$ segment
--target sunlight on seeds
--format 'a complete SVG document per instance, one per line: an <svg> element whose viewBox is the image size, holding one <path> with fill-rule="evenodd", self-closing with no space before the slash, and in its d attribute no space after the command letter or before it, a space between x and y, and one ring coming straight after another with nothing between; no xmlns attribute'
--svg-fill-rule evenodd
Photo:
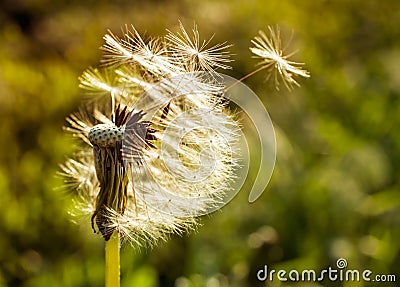
<svg viewBox="0 0 400 287"><path fill-rule="evenodd" d="M199 33L196 24L192 30L193 36L191 37L180 22L180 32L176 33L169 32L166 38L169 42L169 47L173 55L182 59L186 66L186 71L198 71L200 68L213 73L215 68L230 69L232 68L226 64L232 61L230 58L230 53L226 50L232 46L225 43L218 44L212 47L208 47L211 40L205 41L206 40L201 41Z"/></svg>
<svg viewBox="0 0 400 287"><path fill-rule="evenodd" d="M259 36L257 36L251 41L254 46L250 48L251 52L255 54L255 58L262 59L258 65L262 66L258 69L261 70L265 69L268 71L267 78L268 80L272 75L274 78L274 84L276 89L279 90L280 82L281 80L289 91L293 89L293 86L300 86L294 77L299 76L307 78L310 77L309 72L301 68L304 64L288 60L294 53L294 52L284 55L285 50L282 46L282 44L279 27L274 28L270 26L268 28L268 34L263 31L259 31Z"/></svg>
<svg viewBox="0 0 400 287"><path fill-rule="evenodd" d="M196 218L218 203L234 177L238 154L235 147L239 128L234 117L229 111L226 99L222 98L224 87L215 82L213 76L205 77L193 73L210 72L215 73L216 68L227 68L228 54L225 50L228 46L224 44L206 48L210 41L200 42L199 34L195 26L192 40L181 24L181 30L176 35L169 31L166 37L145 41L134 28L124 30L124 34L121 38L109 32L104 38L102 68L86 70L80 79L82 88L88 91L88 100L83 103L82 112L71 115L67 120L69 125L66 129L82 140L81 148L74 157L61 166L62 174L66 179L66 186L77 191L79 202L76 206L80 211L73 214L90 213L93 231L100 233L107 242L115 230L134 245L150 245L172 233L181 233L196 226Z"/></svg>
<svg viewBox="0 0 400 287"><path fill-rule="evenodd" d="M235 113L231 111L227 90L241 87L240 82L218 73L216 69L229 69L230 55L227 43L210 45L212 39L201 40L196 24L189 34L180 22L179 32L174 33L168 30L167 36L145 40L133 27L126 26L121 37L110 32L104 36L102 68L90 68L80 76L80 87L88 92L79 111L68 117L66 130L80 140L79 150L61 166L61 174L65 179L65 186L76 194L74 209L71 214L85 216L91 223L92 229L108 242L115 231L134 246L153 245L159 240L166 240L171 233L179 234L195 228L198 223L197 217L215 211L227 203L244 184L245 176L236 181L240 167L245 166L243 174L247 173L249 163L241 159L248 156L249 151ZM309 77L309 73L298 63L289 60L292 54L284 55L279 30L269 27L269 35L263 32L252 41L253 45L250 49L260 60L260 68L241 79L265 69L268 74L266 78L273 76L277 90L281 81L289 90L299 85L295 77ZM268 183L275 161L275 139L272 125L268 113L257 96L247 86L245 91L253 96L240 93L244 98L234 102L239 108L243 109L268 139L260 141L265 149L260 166L267 167L261 173L265 180L260 183L261 189L249 197L255 200L262 193Z"/></svg>

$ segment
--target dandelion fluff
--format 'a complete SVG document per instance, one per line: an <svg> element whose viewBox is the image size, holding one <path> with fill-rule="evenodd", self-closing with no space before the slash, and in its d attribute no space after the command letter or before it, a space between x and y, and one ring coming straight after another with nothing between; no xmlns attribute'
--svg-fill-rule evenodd
<svg viewBox="0 0 400 287"><path fill-rule="evenodd" d="M309 72L302 68L303 63L297 63L288 59L295 53L284 54L286 48L282 48L282 44L279 27L275 28L270 26L268 28L268 34L261 30L258 35L251 41L254 46L250 48L251 52L256 56L254 57L261 59L260 64L260 69L265 69L269 72L267 75L267 79L273 75L275 87L279 91L280 80L282 81L288 90L292 90L294 86L300 86L294 77L299 76L307 78L310 77Z"/></svg>
<svg viewBox="0 0 400 287"><path fill-rule="evenodd" d="M181 33L174 36L170 33L166 38L144 41L135 29L124 31L124 36L120 38L111 33L105 36L103 70L90 69L81 76L81 86L89 91L90 101L83 103L84 112L69 116L67 129L82 140L81 148L73 159L69 159L61 168L67 187L76 191L79 211L73 213L90 214L93 230L100 233L107 242L112 234L115 230L134 245L142 244L151 245L160 239L165 239L171 233L180 234L195 227L197 222L196 217L211 212L219 207L228 193L237 168L240 152L237 146L239 129L234 116L230 112L224 95L224 86L214 79L214 68L227 68L228 61L225 43L205 50L208 42L200 43L197 29L194 30L193 42L182 26ZM189 47L197 50L196 58L189 54Z"/></svg>

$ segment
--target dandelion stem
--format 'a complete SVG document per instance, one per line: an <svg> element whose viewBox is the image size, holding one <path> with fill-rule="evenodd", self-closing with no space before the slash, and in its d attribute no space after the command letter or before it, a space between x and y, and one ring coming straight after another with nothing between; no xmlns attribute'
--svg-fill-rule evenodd
<svg viewBox="0 0 400 287"><path fill-rule="evenodd" d="M241 82L251 76L264 69L267 68L264 64L263 66L262 66L248 74L239 79L238 82Z"/></svg>
<svg viewBox="0 0 400 287"><path fill-rule="evenodd" d="M226 92L228 90L237 84L241 82L249 77L266 68L267 68L266 66L263 66L259 67L259 68L244 76L231 85L226 88L225 89Z"/></svg>
<svg viewBox="0 0 400 287"><path fill-rule="evenodd" d="M120 287L120 238L119 234L116 230L109 240L105 244L105 287Z"/></svg>

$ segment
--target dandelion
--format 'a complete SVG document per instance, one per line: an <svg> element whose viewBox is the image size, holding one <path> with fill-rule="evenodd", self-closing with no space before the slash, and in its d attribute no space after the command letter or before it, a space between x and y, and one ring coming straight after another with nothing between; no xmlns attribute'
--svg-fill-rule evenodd
<svg viewBox="0 0 400 287"><path fill-rule="evenodd" d="M277 90L279 90L280 81L279 80L278 75L288 90L292 90L294 85L300 86L294 77L299 76L307 78L310 77L309 72L303 69L302 67L305 63L299 63L289 60L290 58L295 52L284 55L285 48L282 48L282 44L279 27L275 28L268 26L269 35L262 31L259 32L259 36L257 36L251 41L254 46L250 48L251 52L257 56L254 56L261 59L260 63L261 67L251 74L264 69L268 70L267 79L269 79L272 75L274 78L274 83Z"/></svg>
<svg viewBox="0 0 400 287"><path fill-rule="evenodd" d="M120 38L110 33L104 36L102 69L87 69L80 78L82 88L89 92L79 112L68 117L66 130L81 140L78 152L61 167L66 186L77 194L73 214L83 214L90 218L91 227L96 233L100 233L106 242L106 287L119 282L118 270L113 269L118 263L120 237L135 246L152 245L159 240L164 240L172 233L181 234L197 226L196 217L217 208L230 188L238 163L237 137L240 130L223 97L224 87L217 83L214 78L205 76L204 72L209 72L218 67L226 68L227 57L222 44L207 50L203 49L209 41L201 45L196 27L194 42L190 42L187 34L181 25L186 42L170 32L165 38L145 41L133 27ZM196 55L189 56L189 47L197 50Z"/></svg>

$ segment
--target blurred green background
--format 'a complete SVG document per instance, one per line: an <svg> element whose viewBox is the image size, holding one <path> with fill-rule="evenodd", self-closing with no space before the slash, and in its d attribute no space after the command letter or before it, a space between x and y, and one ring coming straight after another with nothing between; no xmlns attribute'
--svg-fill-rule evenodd
<svg viewBox="0 0 400 287"><path fill-rule="evenodd" d="M109 28L117 33L124 24L131 24L148 35L165 35L165 29L177 29L179 19L188 27L196 22L203 37L207 38L215 33L214 43L227 41L233 44L234 68L229 74L238 78L252 71L256 62L249 53L250 39L268 25L279 24L283 31L294 32L291 48L300 50L295 57L305 62L312 75L310 79L299 79L303 86L290 93L284 90L277 92L266 83L262 72L245 81L262 99L275 125L277 137L277 163L270 185L260 199L250 205L247 201L249 185L229 204L220 211L201 220L202 226L194 233L180 237L172 236L169 241L149 250L124 247L121 254L122 286L156 287L161 286L192 287L309 286L396 286L392 283L334 282L306 283L258 282L255 273L266 264L273 269L321 269L336 266L336 258L345 257L349 264L348 269L370 269L375 274L395 274L400 281L400 132L400 5L398 0L375 1L371 0L242 1L238 0L210 1L94 1L4 0L0 7L0 286L102 286L104 281L103 239L93 235L88 222L74 226L66 212L71 199L57 187L63 182L55 176L59 165L73 152L74 144L62 130L67 115L77 109L82 92L78 88L78 76L89 66L97 66L101 53L102 37Z"/></svg>

